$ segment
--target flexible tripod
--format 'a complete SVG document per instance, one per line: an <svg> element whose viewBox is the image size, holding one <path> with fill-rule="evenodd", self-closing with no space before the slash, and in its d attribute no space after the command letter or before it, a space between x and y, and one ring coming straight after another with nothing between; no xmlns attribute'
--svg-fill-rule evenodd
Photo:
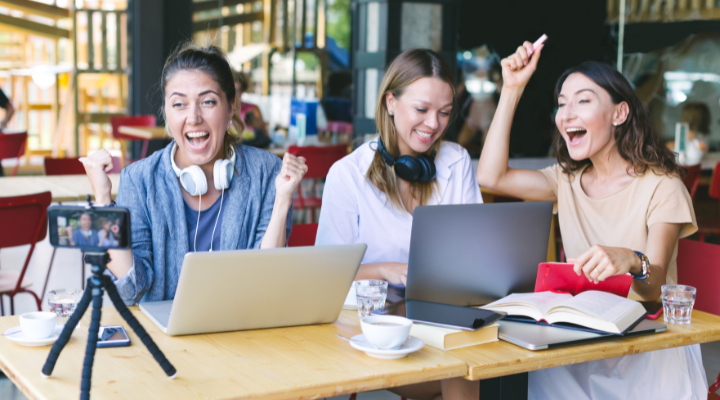
<svg viewBox="0 0 720 400"><path fill-rule="evenodd" d="M92 299L93 307L91 321L82 373L80 400L89 400L90 396L92 369L100 325L103 294L105 289L117 310L139 337L170 379L176 378L176 370L165 357L161 351L123 302L111 278L103 274L110 259L109 254L105 252L85 253L85 262L91 264L92 276L88 278L86 289L76 309L69 319L58 339L52 347L47 360L42 370L42 376L48 378L52 373L59 355L69 340L73 331L87 309Z"/></svg>

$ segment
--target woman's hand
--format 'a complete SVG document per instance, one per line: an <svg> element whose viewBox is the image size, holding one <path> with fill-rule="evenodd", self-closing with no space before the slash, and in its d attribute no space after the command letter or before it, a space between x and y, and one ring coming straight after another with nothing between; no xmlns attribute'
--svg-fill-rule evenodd
<svg viewBox="0 0 720 400"><path fill-rule="evenodd" d="M111 189L112 191L112 184L107 174L113 167L111 154L106 150L102 149L87 157L82 157L78 160L82 162L92 187L96 203L100 205L109 205L112 200Z"/></svg>
<svg viewBox="0 0 720 400"><path fill-rule="evenodd" d="M622 275L631 272L637 274L641 273L642 268L640 259L634 251L624 248L595 245L576 259L567 261L574 263L574 272L579 275L582 273L591 281L595 283L601 282L611 276Z"/></svg>
<svg viewBox="0 0 720 400"><path fill-rule="evenodd" d="M539 45L537 49L533 49L533 44L527 41L518 48L516 52L501 61L503 81L503 90L508 89L523 89L526 85L535 71L543 45Z"/></svg>
<svg viewBox="0 0 720 400"><path fill-rule="evenodd" d="M406 285L407 281L407 277L408 265L407 263L388 262L386 263L382 263L379 270L382 279L393 285Z"/></svg>
<svg viewBox="0 0 720 400"><path fill-rule="evenodd" d="M287 152L283 158L282 168L275 181L276 189L276 199L290 201L300 182L308 169L304 157L297 157Z"/></svg>

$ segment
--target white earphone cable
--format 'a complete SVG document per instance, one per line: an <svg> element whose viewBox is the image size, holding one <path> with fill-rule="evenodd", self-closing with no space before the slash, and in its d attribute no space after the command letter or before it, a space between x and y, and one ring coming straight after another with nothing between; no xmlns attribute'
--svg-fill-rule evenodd
<svg viewBox="0 0 720 400"><path fill-rule="evenodd" d="M195 232L194 241L194 252L196 252L197 231L199 230L199 225L201 209L201 202L202 196L200 193L199 202L198 215L198 219Z"/></svg>
<svg viewBox="0 0 720 400"><path fill-rule="evenodd" d="M224 197L224 190L226 189L223 189L221 193L221 201L220 208L218 214L216 218L216 222L213 229L211 237L211 243L210 250L208 251L212 252L212 248L214 236L214 233L221 213Z"/></svg>

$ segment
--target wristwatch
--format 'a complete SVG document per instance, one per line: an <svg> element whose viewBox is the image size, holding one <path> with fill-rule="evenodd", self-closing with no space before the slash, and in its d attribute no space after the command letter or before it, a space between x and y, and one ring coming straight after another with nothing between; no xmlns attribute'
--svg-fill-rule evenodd
<svg viewBox="0 0 720 400"><path fill-rule="evenodd" d="M650 263L648 257L639 251L634 252L640 257L641 263L641 275L637 275L630 272L634 279L639 280L646 280L650 275Z"/></svg>

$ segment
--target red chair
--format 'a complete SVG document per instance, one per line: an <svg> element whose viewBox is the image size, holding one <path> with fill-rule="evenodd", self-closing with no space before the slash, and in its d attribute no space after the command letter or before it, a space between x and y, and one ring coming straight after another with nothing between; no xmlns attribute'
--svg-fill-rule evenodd
<svg viewBox="0 0 720 400"><path fill-rule="evenodd" d="M293 225L291 234L288 240L288 247L293 247L314 246L318 227L318 223L313 223L309 224L303 224Z"/></svg>
<svg viewBox="0 0 720 400"><path fill-rule="evenodd" d="M701 163L696 165L688 166L686 168L686 174L683 181L688 190L690 194L691 198L694 198L698 186L700 181L701 175Z"/></svg>
<svg viewBox="0 0 720 400"><path fill-rule="evenodd" d="M111 117L110 121L112 128L113 137L117 140L128 140L133 141L140 140L137 137L120 133L117 129L121 126L152 127L156 127L156 117L153 115L143 115L139 116L133 116ZM143 143L143 147L141 152L140 159L146 158L149 141L148 139L142 139Z"/></svg>
<svg viewBox="0 0 720 400"><path fill-rule="evenodd" d="M678 284L694 286L697 290L694 309L720 316L720 292L715 285L720 281L720 271L717 267L720 262L720 246L681 238L678 245L677 264ZM720 374L717 379L709 389L708 399L720 399L716 392L720 387Z"/></svg>
<svg viewBox="0 0 720 400"><path fill-rule="evenodd" d="M44 158L45 175L49 176L58 175L85 175L85 170L82 163L80 162L78 158ZM121 173L121 163L119 157L112 157L113 168L109 173Z"/></svg>
<svg viewBox="0 0 720 400"><path fill-rule="evenodd" d="M720 220L716 219L698 219L699 237L700 242L704 242L706 234L720 234ZM714 168L708 193L711 198L720 199L720 162L718 162Z"/></svg>
<svg viewBox="0 0 720 400"><path fill-rule="evenodd" d="M5 228L0 230L0 248L12 247L30 244L30 249L21 272L0 270L0 314L4 315L3 295L7 295L10 299L10 312L14 315L14 296L20 293L29 293L35 298L39 311L41 307L41 300L37 294L27 288L32 285L31 280L24 278L36 244L44 239L47 233L47 208L51 205L52 197L50 191L31 195L0 198L0 220Z"/></svg>
<svg viewBox="0 0 720 400"><path fill-rule="evenodd" d="M319 197L315 197L317 180L326 178L330 167L336 162L348 154L348 145L337 145L333 146L290 146L287 151L288 153L306 158L306 164L308 167L308 171L303 179L313 179L312 195L304 198L300 185L298 188L298 195L297 200L294 204L294 208L300 210L309 209L311 218L311 223L315 221L314 214L314 210L320 208L323 200Z"/></svg>
<svg viewBox="0 0 720 400"><path fill-rule="evenodd" d="M15 176L19 166L19 159L24 153L27 140L27 131L22 133L6 134L0 133L0 160L12 158L17 158L18 162L12 171L11 176Z"/></svg>

